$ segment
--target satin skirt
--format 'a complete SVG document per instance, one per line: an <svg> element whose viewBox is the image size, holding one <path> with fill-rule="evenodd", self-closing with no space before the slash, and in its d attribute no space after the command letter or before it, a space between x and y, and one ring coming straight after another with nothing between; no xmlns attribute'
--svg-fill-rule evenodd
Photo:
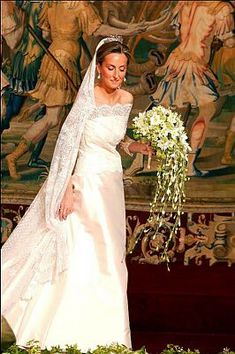
<svg viewBox="0 0 235 354"><path fill-rule="evenodd" d="M59 345L63 348L67 344L72 345L77 344L79 349L84 352L94 348L98 345L108 345L115 342L131 348L130 330L129 323L127 297L127 272L125 260L125 244L126 240L125 217L125 207L122 172L107 172L99 174L72 176L75 187L74 194L75 211L62 223L66 233L69 252L69 264L67 270L53 283L37 284L33 297L29 302L21 299L4 315L13 330L19 345L25 345L30 340L38 340L42 348Z"/></svg>

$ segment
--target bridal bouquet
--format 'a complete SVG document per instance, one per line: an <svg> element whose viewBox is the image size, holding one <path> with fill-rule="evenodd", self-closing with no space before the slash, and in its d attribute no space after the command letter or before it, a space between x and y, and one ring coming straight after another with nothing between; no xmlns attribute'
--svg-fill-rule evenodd
<svg viewBox="0 0 235 354"><path fill-rule="evenodd" d="M160 234L160 229L164 222L167 210L171 210L168 214L168 220L173 218L168 236L165 235L165 242L161 242L161 261L169 261L168 247L172 238L177 232L180 225L180 216L182 213L182 206L185 201L185 197L184 186L187 179L187 169L188 153L191 149L187 141L188 139L180 115L170 109L159 105L146 112L141 113L133 119L133 128L134 138L150 143L156 154L156 158L160 161L160 168L156 174L156 186L152 203L150 205L150 215L148 219L148 225L155 224L155 229L153 239ZM169 229L169 221L168 223L168 231ZM151 163L148 160L148 165Z"/></svg>

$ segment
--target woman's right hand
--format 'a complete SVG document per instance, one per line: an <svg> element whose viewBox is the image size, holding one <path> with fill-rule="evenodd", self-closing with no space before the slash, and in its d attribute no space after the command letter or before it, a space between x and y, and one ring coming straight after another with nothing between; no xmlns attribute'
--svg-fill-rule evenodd
<svg viewBox="0 0 235 354"><path fill-rule="evenodd" d="M58 218L59 216L60 221L65 220L66 220L67 216L73 212L73 186L71 182L72 181L70 181L67 187L64 195L59 208L57 212Z"/></svg>

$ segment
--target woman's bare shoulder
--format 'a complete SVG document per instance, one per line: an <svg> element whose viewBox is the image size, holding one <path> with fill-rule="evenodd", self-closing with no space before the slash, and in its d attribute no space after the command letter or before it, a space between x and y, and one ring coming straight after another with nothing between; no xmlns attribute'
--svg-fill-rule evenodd
<svg viewBox="0 0 235 354"><path fill-rule="evenodd" d="M120 89L120 103L123 104L128 104L128 103L132 104L133 102L133 95L129 92L123 89Z"/></svg>

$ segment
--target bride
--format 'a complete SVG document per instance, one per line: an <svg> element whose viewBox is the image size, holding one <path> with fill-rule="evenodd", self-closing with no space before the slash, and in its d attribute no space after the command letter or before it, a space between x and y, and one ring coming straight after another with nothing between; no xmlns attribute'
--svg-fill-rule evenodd
<svg viewBox="0 0 235 354"><path fill-rule="evenodd" d="M64 123L57 141L48 178L22 219L2 248L2 313L14 331L17 345L26 345L29 340L37 340L42 348L57 345L63 346L76 344L84 352L99 345L107 345L114 342L131 346L127 299L127 271L125 261L125 206L122 173L121 159L116 147L124 138L133 100L133 96L122 88L130 56L128 48L122 42L120 38L109 37L101 40L97 47L92 61L87 71L72 108ZM152 153L151 147L144 143L124 140L121 145L126 152L131 154L137 152L147 155Z"/></svg>

